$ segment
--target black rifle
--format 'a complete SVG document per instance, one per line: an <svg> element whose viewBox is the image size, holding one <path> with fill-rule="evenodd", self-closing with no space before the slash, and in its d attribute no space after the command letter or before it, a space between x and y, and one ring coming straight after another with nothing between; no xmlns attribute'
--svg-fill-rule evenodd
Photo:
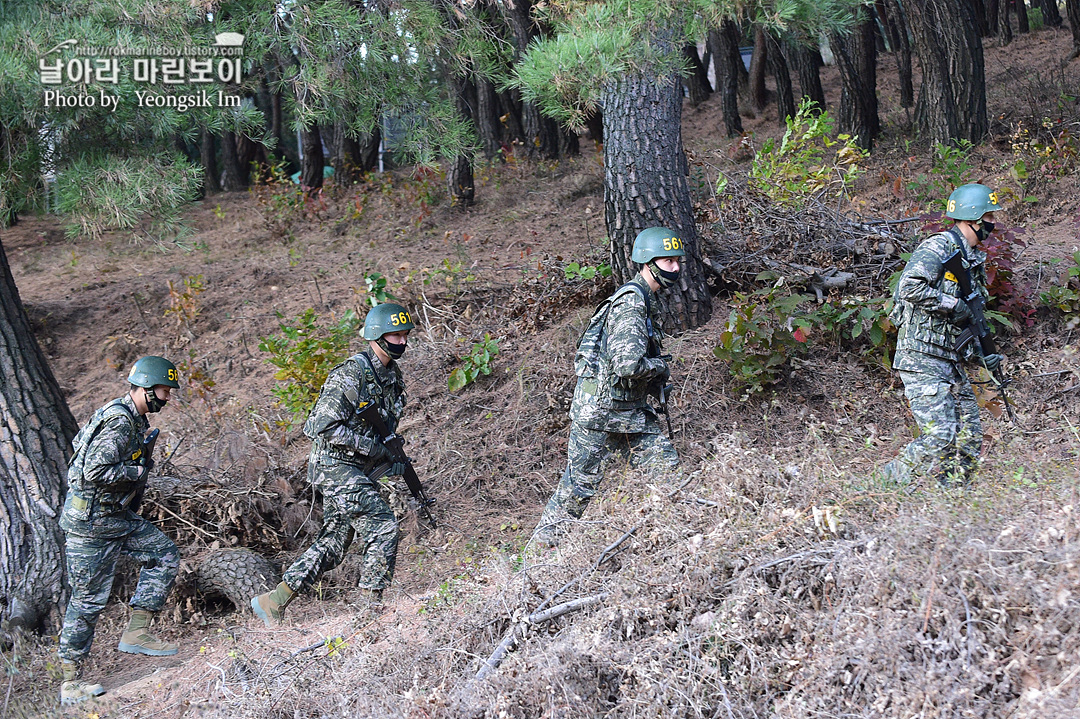
<svg viewBox="0 0 1080 719"><path fill-rule="evenodd" d="M991 354L998 354L985 314L985 296L975 288L971 278L970 270L964 265L962 252L958 249L944 261L944 269L955 277L961 293L961 298L967 305L971 313L971 318L954 343L954 349L960 354L974 341L976 354L982 359ZM1018 424L1005 390L1009 382L1002 372L1000 366L992 372L991 376L1000 394L1008 416L1011 422Z"/></svg>
<svg viewBox="0 0 1080 719"><path fill-rule="evenodd" d="M379 413L376 405L369 403L358 412L358 416L370 425L378 434L384 447L388 450L394 462L405 464L405 469L402 475L411 493L418 503L420 511L433 529L437 527L437 523L427 507L434 503L434 499L427 497L419 478L414 469L410 458L405 454L403 437L391 432ZM376 470L379 477L383 475L387 470L381 467Z"/></svg>
<svg viewBox="0 0 1080 719"><path fill-rule="evenodd" d="M138 512L144 496L147 484L149 468L143 474L143 478L136 487L124 498L122 505L134 512ZM152 456L160 430L156 428L150 431L142 440L142 446L138 461L141 466L148 467L152 465Z"/></svg>

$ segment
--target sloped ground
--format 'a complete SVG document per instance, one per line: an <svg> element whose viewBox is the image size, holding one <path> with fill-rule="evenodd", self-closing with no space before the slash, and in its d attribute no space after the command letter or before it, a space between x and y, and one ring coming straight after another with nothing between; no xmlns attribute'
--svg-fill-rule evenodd
<svg viewBox="0 0 1080 719"><path fill-rule="evenodd" d="M191 211L190 251L132 243L124 237L66 242L52 219L30 220L4 233L3 242L38 334L78 420L123 389L123 367L140 354L162 353L185 362L186 390L159 418L170 448L180 443L168 483L152 498L149 513L184 546L186 575L213 546L248 545L288 562L310 539L320 519L303 476L308 444L271 403L272 371L257 348L259 338L309 306L334 317L364 302L365 274L378 271L424 321L403 361L412 399L404 429L444 528L431 533L407 515L393 594L382 614L357 605L355 558L327 576L316 594L291 605L289 627L271 631L225 604L204 602L184 583L159 630L183 644L180 656L162 660L121 656L112 649L127 613L118 600L103 615L88 672L110 688L103 705L68 712L72 716L443 716L538 717L1069 716L1077 713L1076 462L1080 446L1075 337L1048 316L1007 344L1022 430L988 419L984 470L972 491L951 493L924 486L909 494L866 480L873 466L896 452L912 435L898 382L885 371L821 350L809 356L776 395L742 400L711 351L728 312L721 296L709 325L671 340L679 385L675 425L686 474L672 481L611 469L601 498L560 552L538 556L524 544L564 461L573 343L605 286L562 280L562 263L602 260L602 170L590 147L580 159L555 165L520 163L478 172L480 206L462 214L445 207L437 179L397 177L331 204L286 242L267 231L247 194L214 197ZM1034 261L1075 251L1076 175L1039 189L1048 213L1024 207L1040 240L1022 258L1019 274L1030 283L1047 282L1052 270ZM33 637L9 654L9 714L51 712L56 692L53 640ZM885 174L927 170L887 137L860 183L856 201L865 215L902 216L913 202ZM520 647L484 682L469 679L516 623L569 583L549 605L604 595L600 603L524 631ZM469 346L489 332L500 341L493 374L456 395L446 392L446 376ZM1012 68L1065 54L1067 34L1041 33L987 53L988 66ZM717 154L701 172L739 170L705 122L714 112L687 111L687 146ZM195 319L178 325L167 285L200 275L205 291L194 297ZM973 154L987 180L1002 172L1008 153L993 144ZM757 139L777 129L768 114L753 123ZM1019 110L991 90L1003 113ZM115 590L121 602L131 585L128 577Z"/></svg>

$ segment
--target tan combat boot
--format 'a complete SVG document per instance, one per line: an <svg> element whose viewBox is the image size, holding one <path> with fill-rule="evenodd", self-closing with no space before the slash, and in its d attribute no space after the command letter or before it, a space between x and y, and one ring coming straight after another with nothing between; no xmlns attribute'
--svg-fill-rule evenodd
<svg viewBox="0 0 1080 719"><path fill-rule="evenodd" d="M160 640L149 632L148 628L153 617L153 612L141 609L134 609L128 627L121 637L118 649L122 652L155 656L170 656L178 653L178 645Z"/></svg>
<svg viewBox="0 0 1080 719"><path fill-rule="evenodd" d="M62 659L61 666L63 673L63 681L60 693L60 700L62 705L73 705L99 696L105 693L105 689L100 684L81 681L80 676L80 668L77 663Z"/></svg>
<svg viewBox="0 0 1080 719"><path fill-rule="evenodd" d="M263 620L267 627L272 628L278 626L282 623L284 611L295 595L294 591L282 580L272 592L262 594L252 598L251 606L256 616Z"/></svg>

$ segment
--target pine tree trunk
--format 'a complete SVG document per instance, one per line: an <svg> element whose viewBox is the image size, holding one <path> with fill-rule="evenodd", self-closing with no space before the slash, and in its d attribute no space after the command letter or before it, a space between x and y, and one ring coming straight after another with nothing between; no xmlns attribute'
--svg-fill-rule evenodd
<svg viewBox="0 0 1080 719"><path fill-rule="evenodd" d="M767 103L767 92L765 82L767 62L768 46L767 33L760 27L755 30L754 48L749 71L749 93L754 113L759 114L764 110Z"/></svg>
<svg viewBox="0 0 1080 719"><path fill-rule="evenodd" d="M238 155L236 134L231 131L222 132L221 139L223 174L222 189L226 191L232 191L243 189L247 184L245 180L246 175L241 168Z"/></svg>
<svg viewBox="0 0 1080 719"><path fill-rule="evenodd" d="M738 32L733 21L728 20L724 22L720 30L711 30L708 35L717 87L721 97L721 111L727 137L742 135L743 129L738 109L738 69L735 65L743 66L738 47Z"/></svg>
<svg viewBox="0 0 1080 719"><path fill-rule="evenodd" d="M1045 26L1055 28L1063 26L1063 19L1058 9L1057 0L1039 0L1039 6L1042 11Z"/></svg>
<svg viewBox="0 0 1080 719"><path fill-rule="evenodd" d="M559 156L562 158L577 157L580 153L580 144L578 136L575 132L564 127L560 126L559 129L560 133L559 138Z"/></svg>
<svg viewBox="0 0 1080 719"><path fill-rule="evenodd" d="M200 151L201 163L204 169L203 188L204 194L216 193L221 191L217 166L215 137L208 129L204 128L201 130L200 145Z"/></svg>
<svg viewBox="0 0 1080 719"><path fill-rule="evenodd" d="M795 116L796 110L794 99L794 94L788 64L779 42L775 36L768 34L767 39L768 43L767 62L770 72L774 76L777 92L777 99L778 121L782 127L786 126L786 118Z"/></svg>
<svg viewBox="0 0 1080 719"><path fill-rule="evenodd" d="M447 185L452 205L463 210L475 203L475 186L473 172L473 160L471 151L464 151L456 156L450 164L447 173ZM466 79L456 75L450 79L451 85L453 90L456 110L461 118L469 118L470 110L468 93L469 89L469 84Z"/></svg>
<svg viewBox="0 0 1080 719"><path fill-rule="evenodd" d="M923 75L915 116L918 128L930 141L946 144L965 139L975 143L980 142L988 130L983 52L971 4L963 0L909 0L906 4Z"/></svg>
<svg viewBox="0 0 1080 719"><path fill-rule="evenodd" d="M301 131L301 144L303 152L301 163L300 185L309 192L322 187L325 162L325 156L323 151L320 128L314 124Z"/></svg>
<svg viewBox="0 0 1080 719"><path fill-rule="evenodd" d="M525 140L524 130L522 124L522 107L516 90L508 90L498 94L503 111L502 120L504 142L511 147L514 143L523 144Z"/></svg>
<svg viewBox="0 0 1080 719"><path fill-rule="evenodd" d="M333 168L335 185L346 187L359 180L362 173L359 158L361 151L360 143L354 138L348 136L345 122L340 120L333 123L333 138L330 164Z"/></svg>
<svg viewBox="0 0 1080 719"><path fill-rule="evenodd" d="M976 23L980 37L986 37L991 34L992 26L988 26L988 14L986 6L983 0L971 0L973 11L976 21Z"/></svg>
<svg viewBox="0 0 1080 719"><path fill-rule="evenodd" d="M712 88L709 82L707 70L702 62L698 53L696 45L692 44L683 45L682 53L690 72L683 80L687 90L690 104L695 107L708 99L712 92Z"/></svg>
<svg viewBox="0 0 1080 719"><path fill-rule="evenodd" d="M997 36L999 33L999 7L1002 0L987 0L985 3L986 19L986 23L988 30L989 36Z"/></svg>
<svg viewBox="0 0 1080 719"><path fill-rule="evenodd" d="M686 179L688 166L681 138L682 88L678 77L670 77L665 80L634 73L609 83L601 91L604 122L605 211L613 269L621 282L637 272L630 255L637 232L652 226L664 226L675 230L685 242L687 254L678 285L664 293L664 328L669 331L698 327L708 320L712 313L711 297L706 286L691 198Z"/></svg>
<svg viewBox="0 0 1080 719"><path fill-rule="evenodd" d="M358 141L359 152L355 159L357 163L358 169L362 172L371 172L377 170L379 166L379 150L382 138L381 133L381 129L377 124L370 132L362 135Z"/></svg>
<svg viewBox="0 0 1080 719"><path fill-rule="evenodd" d="M820 53L816 47L795 40L787 42L789 54L795 64L799 79L801 96L814 102L819 110L826 110L826 101L820 78L820 68L823 63Z"/></svg>
<svg viewBox="0 0 1080 719"><path fill-rule="evenodd" d="M1010 18L1010 10L1011 0L1000 0L998 10L998 32L999 44L1003 47L1009 45L1013 39L1013 33Z"/></svg>
<svg viewBox="0 0 1080 719"><path fill-rule="evenodd" d="M1021 33L1026 33L1030 32L1030 26L1026 3L1025 0L1015 0L1015 9L1018 21L1018 31Z"/></svg>
<svg viewBox="0 0 1080 719"><path fill-rule="evenodd" d="M67 600L64 571L63 538L58 522L66 489L67 460L77 427L60 389L31 330L31 326L21 302L2 244L0 244L0 376L4 377L0 385L0 618L12 625L34 630L45 624L58 627L60 606Z"/></svg>
<svg viewBox="0 0 1080 719"><path fill-rule="evenodd" d="M588 129L591 138L594 142L603 144L603 114L601 110L597 109L588 115L585 120L585 124Z"/></svg>
<svg viewBox="0 0 1080 719"><path fill-rule="evenodd" d="M911 45L909 41L909 26L907 17L898 0L885 0L886 11L890 24L896 28L897 45L895 49L900 87L900 107L909 108L914 105L914 97L912 71L912 56Z"/></svg>
<svg viewBox="0 0 1080 719"><path fill-rule="evenodd" d="M857 23L851 34L844 38L835 32L831 34L830 40L841 76L842 88L839 117L839 130L855 137L858 145L868 151L872 149L874 141L880 130L876 89L876 53L875 22L868 12Z"/></svg>
<svg viewBox="0 0 1080 719"><path fill-rule="evenodd" d="M1073 39L1073 50L1069 57L1070 60L1080 57L1080 0L1066 0L1066 12L1071 28Z"/></svg>
<svg viewBox="0 0 1080 719"><path fill-rule="evenodd" d="M498 95L492 82L479 76L475 82L477 98L475 121L483 155L490 161L500 156L499 152L501 145L502 126L499 119L501 114Z"/></svg>

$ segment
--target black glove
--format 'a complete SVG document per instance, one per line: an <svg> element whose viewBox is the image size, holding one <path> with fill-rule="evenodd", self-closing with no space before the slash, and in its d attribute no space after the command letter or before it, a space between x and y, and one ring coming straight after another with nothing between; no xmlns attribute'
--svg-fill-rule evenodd
<svg viewBox="0 0 1080 719"><path fill-rule="evenodd" d="M145 472L141 475L144 479L154 467L155 463L152 457L146 456L145 455L142 461L142 466L145 467Z"/></svg>
<svg viewBox="0 0 1080 719"><path fill-rule="evenodd" d="M990 372L996 372L1000 367L1004 359L1004 356L1000 354L991 354L983 357L983 363Z"/></svg>
<svg viewBox="0 0 1080 719"><path fill-rule="evenodd" d="M951 311L950 316L950 321L955 325L961 326L966 324L972 319L972 313L969 307L965 301L957 298L957 302Z"/></svg>
<svg viewBox="0 0 1080 719"><path fill-rule="evenodd" d="M371 460L376 463L383 462L392 462L393 458L388 449L380 441L376 441L368 455Z"/></svg>
<svg viewBox="0 0 1080 719"><path fill-rule="evenodd" d="M391 464L391 468L389 472L388 471L388 476L402 476L406 469L406 463L401 461L396 461Z"/></svg>

